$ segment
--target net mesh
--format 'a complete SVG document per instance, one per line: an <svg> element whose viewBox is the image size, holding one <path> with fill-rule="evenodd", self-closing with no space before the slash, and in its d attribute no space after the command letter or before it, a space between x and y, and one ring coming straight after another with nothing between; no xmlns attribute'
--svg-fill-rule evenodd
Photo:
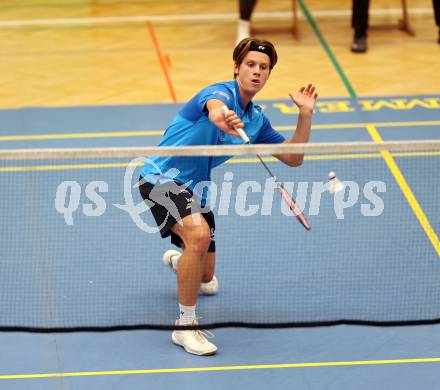
<svg viewBox="0 0 440 390"><path fill-rule="evenodd" d="M225 155L233 157L212 171L208 202L216 217L216 274L221 288L216 296L199 296L197 307L204 328L229 325L264 327L323 325L341 323L357 323L379 325L410 324L439 322L440 316L440 220L438 211L440 180L439 171L440 141L415 142L284 145L262 145L219 147L148 148L62 150L0 150L0 197L1 201L0 250L0 329L50 331L145 328L172 329L178 314L176 276L162 264L162 254L172 247L168 238L161 239L154 220L138 191L137 184L141 167L151 156L163 155L190 159L195 166L206 162L201 156ZM271 179L254 154L260 153L276 176L294 196L312 225L312 231L306 231L282 202ZM282 153L296 153L307 151L302 167L290 168L270 156ZM334 171L342 186L333 187L328 181L329 171Z"/></svg>

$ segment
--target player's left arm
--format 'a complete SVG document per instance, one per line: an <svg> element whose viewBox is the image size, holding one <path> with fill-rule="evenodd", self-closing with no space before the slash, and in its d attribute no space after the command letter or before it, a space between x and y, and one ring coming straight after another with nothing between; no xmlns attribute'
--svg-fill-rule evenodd
<svg viewBox="0 0 440 390"><path fill-rule="evenodd" d="M292 101L299 109L299 114L296 129L291 139L284 142L285 143L307 143L310 137L313 112L318 95L315 85L310 84L306 87L301 87L295 95L289 94ZM275 155L275 157L284 163L290 166L299 166L303 163L304 153L298 154L291 154L285 153L283 154Z"/></svg>

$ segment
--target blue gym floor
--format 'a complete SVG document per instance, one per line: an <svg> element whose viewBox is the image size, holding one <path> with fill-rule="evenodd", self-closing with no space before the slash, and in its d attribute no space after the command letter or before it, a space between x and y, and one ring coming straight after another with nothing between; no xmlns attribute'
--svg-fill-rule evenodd
<svg viewBox="0 0 440 390"><path fill-rule="evenodd" d="M212 357L195 357L172 345L168 331L138 331L103 333L0 333L0 389L129 389L208 388L303 389L436 389L440 378L440 329L439 325L383 328L344 325L333 327L264 330L227 328L213 330L220 353ZM240 276L228 273L228 269L239 269L236 262L241 261L257 285L286 264L282 254L291 253L292 274L306 270L320 281L317 297L301 296L301 281L289 288L301 298L296 302L284 302L285 291L277 285L263 289L266 301L247 308L252 316L262 305L273 306L274 315L282 315L283 304L309 308L300 320L306 320L325 309L343 317L357 309L357 317L375 315L377 320L404 319L380 279L392 267L400 304L411 302L406 316L439 318L440 261L438 243L440 224L438 200L440 155L394 156L394 161L429 222L438 244L429 240L426 226L422 226L409 206L389 167L381 157L359 159L349 163L341 159L309 161L295 171L273 164L281 178L292 177L296 180L325 180L328 170L336 170L342 179L366 181L372 176L386 181L391 211L366 224L359 212L350 211L342 222L327 211L310 217L313 229L310 233L301 230L299 225L281 216L255 217L242 221L237 216L217 219L218 268L222 289L220 296L203 299L201 305L207 320L215 321L216 305L227 302L232 313L241 308L235 297L249 301L255 286L239 284ZM178 104L104 107L35 108L0 111L0 149L143 146L157 145L164 128L178 109ZM349 99L321 99L316 111L311 142L375 141L439 139L440 99L436 95ZM33 183L46 183L47 193L37 194L43 205L41 213L46 218L45 233L50 236L67 227L52 204L59 181L75 178L75 169L65 169L56 177L49 170L0 173L0 182L11 183L10 175L21 175L15 192L0 207L3 219L18 223L27 217L24 211L15 222L17 209L10 204L24 200L23 177L32 177ZM160 256L167 243L151 235L143 242L140 232L122 237L138 247L139 256L144 254L148 271L160 276L161 286L145 286L149 293L168 294L160 289L170 288L165 316L171 320L175 296L174 276L162 267ZM274 126L288 137L297 119L287 101L260 101ZM266 174L257 163L239 163L220 166L215 175L219 179L227 169L242 180L264 180ZM362 261L377 261L373 275L361 274L359 278L337 290L331 281L347 269L363 271ZM121 168L81 170L83 183L100 178L113 185ZM75 270L82 266L84 271L90 263L73 244L83 237L73 234L66 246L72 249L69 258L78 258L78 263L71 265L71 280L82 280ZM42 285L26 285L34 304L32 318L45 318ZM342 256L342 264L318 255L333 242L340 249L348 234L347 252L354 254L352 263L348 254ZM107 222L120 215L123 235L129 228L120 210L113 208L108 213L90 224L86 229L104 231ZM135 300L118 309L115 321L127 319L124 310L134 316L127 321L139 322L139 301ZM2 259L10 246L6 225L2 224L1 247ZM112 270L122 284L137 275L128 273L116 266ZM95 285L91 296L110 300L105 286ZM86 295L80 295L71 301L79 307L95 304ZM341 308L332 306L339 294L347 294L347 305ZM380 299L385 312L363 303ZM118 193L109 191L109 203L122 203ZM75 314L65 306L62 317L75 322ZM240 248L229 246L240 227ZM107 249L110 256L123 258L116 245ZM102 262L98 257L93 260L93 272L99 272ZM264 239L277 240L275 254ZM258 259L266 259L263 272L258 272ZM16 267L33 265L31 256ZM54 288L61 292L65 286L52 280ZM25 166L46 165L42 162L27 161ZM3 287L11 275L0 276ZM259 220L267 231L254 227ZM9 193L3 185L1 200ZM115 229L107 239L112 240L118 233ZM62 252L59 243L50 249ZM11 325L2 317L0 325ZM0 287L1 294L6 297L8 292ZM20 249L26 251L27 239ZM19 262L11 256L9 263ZM134 284L144 281L134 278Z"/></svg>

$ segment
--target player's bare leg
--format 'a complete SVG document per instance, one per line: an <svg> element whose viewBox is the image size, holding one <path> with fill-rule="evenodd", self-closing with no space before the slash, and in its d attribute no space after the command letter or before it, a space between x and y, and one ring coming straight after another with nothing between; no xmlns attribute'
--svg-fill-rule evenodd
<svg viewBox="0 0 440 390"><path fill-rule="evenodd" d="M173 225L172 231L180 236L184 244L184 249L179 261L177 272L180 317L176 324L181 325L197 325L197 320L195 312L196 303L202 277L204 260L207 256L211 238L209 226L204 219L200 217L198 221L191 215L182 219L180 224ZM182 346L189 353L200 355L211 355L217 353L217 347L206 339L205 334L199 330L175 330L172 335L172 341L176 344Z"/></svg>

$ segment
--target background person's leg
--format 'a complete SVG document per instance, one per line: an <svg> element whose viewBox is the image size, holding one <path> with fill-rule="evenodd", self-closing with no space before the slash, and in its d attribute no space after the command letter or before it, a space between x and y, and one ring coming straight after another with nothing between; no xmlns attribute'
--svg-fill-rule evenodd
<svg viewBox="0 0 440 390"><path fill-rule="evenodd" d="M438 28L438 42L440 45L440 0L433 0L433 5L435 20L435 22Z"/></svg>
<svg viewBox="0 0 440 390"><path fill-rule="evenodd" d="M360 53L367 51L367 36L369 13L369 0L353 0L352 5L352 26L354 30L354 36L352 45L351 49L353 52Z"/></svg>
<svg viewBox="0 0 440 390"><path fill-rule="evenodd" d="M254 8L256 4L257 0L239 0L239 18L237 26L237 34L236 43L238 44L241 40L250 37L250 21Z"/></svg>

